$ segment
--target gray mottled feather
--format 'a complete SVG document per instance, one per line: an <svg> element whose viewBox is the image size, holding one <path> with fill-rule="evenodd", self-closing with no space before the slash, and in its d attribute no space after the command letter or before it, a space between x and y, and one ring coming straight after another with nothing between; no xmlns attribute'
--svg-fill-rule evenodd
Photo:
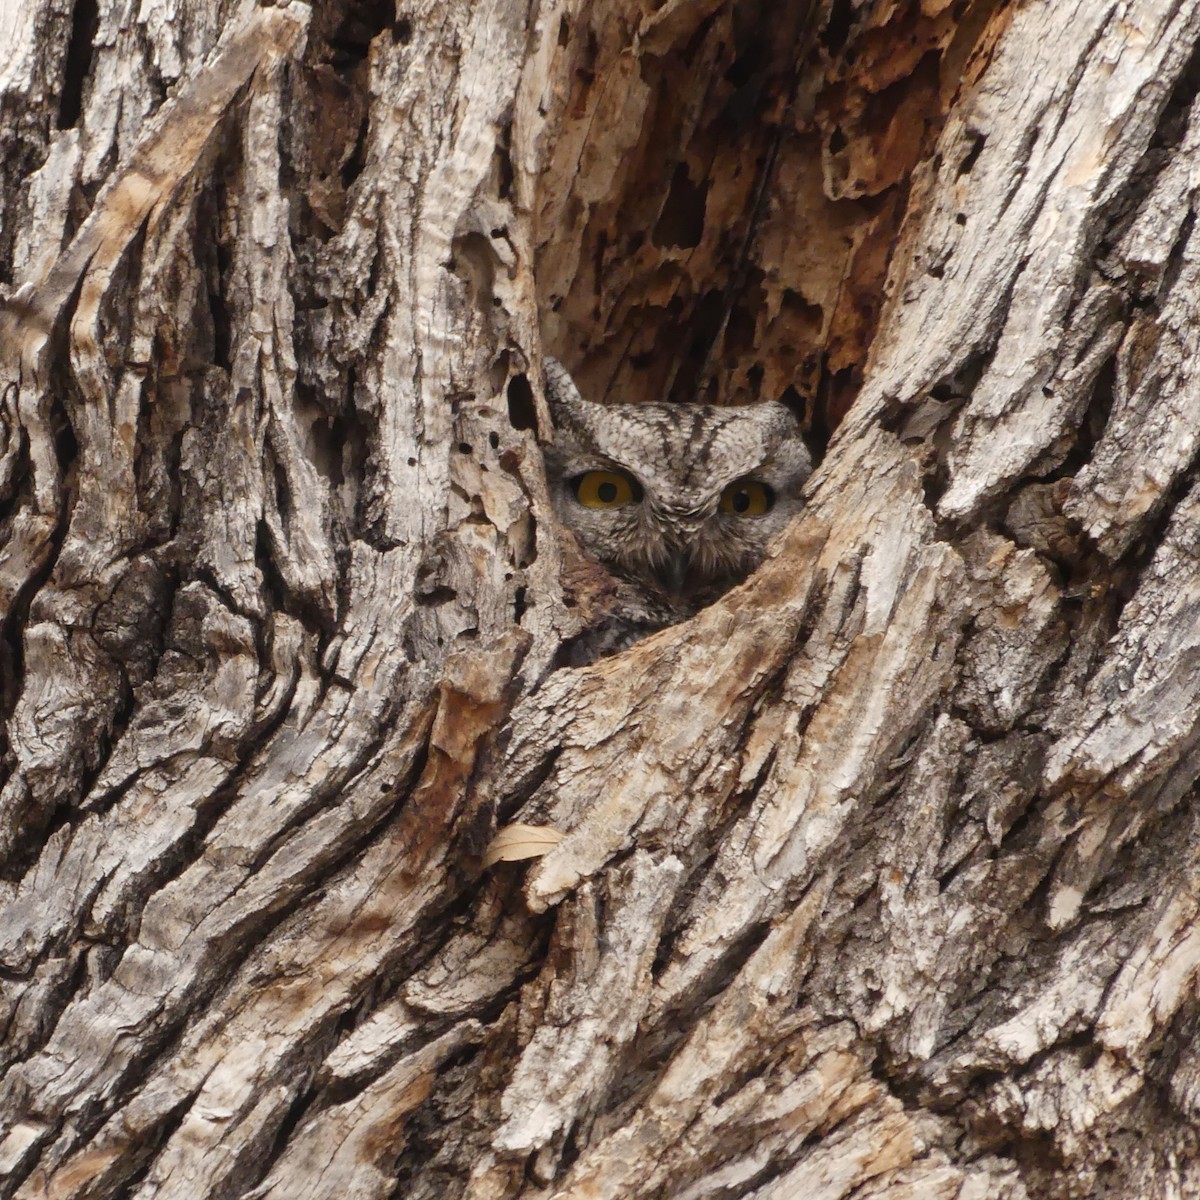
<svg viewBox="0 0 1200 1200"><path fill-rule="evenodd" d="M554 359L546 359L546 392L554 425L552 440L545 448L548 481L558 518L575 534L582 548L628 586L620 590L635 597L630 615L654 627L682 618L742 579L760 564L772 539L802 507L801 490L812 466L795 417L785 406L772 402L737 409L698 405L598 405L582 399L568 372ZM612 509L590 509L578 501L572 481L591 470L618 470L632 475L644 489L642 501ZM774 505L767 513L751 517L717 510L725 486L746 478L761 482L774 492Z"/></svg>

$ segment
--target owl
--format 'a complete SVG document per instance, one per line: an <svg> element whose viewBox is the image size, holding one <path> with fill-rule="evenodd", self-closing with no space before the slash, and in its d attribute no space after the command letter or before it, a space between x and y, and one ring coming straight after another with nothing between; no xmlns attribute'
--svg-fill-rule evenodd
<svg viewBox="0 0 1200 1200"><path fill-rule="evenodd" d="M554 359L546 359L546 393L554 428L544 456L555 513L589 554L626 586L621 590L645 628L659 626L687 616L747 576L760 564L771 540L802 507L801 490L813 467L796 418L786 406L772 401L740 408L677 404L603 405L583 400L566 369Z"/></svg>

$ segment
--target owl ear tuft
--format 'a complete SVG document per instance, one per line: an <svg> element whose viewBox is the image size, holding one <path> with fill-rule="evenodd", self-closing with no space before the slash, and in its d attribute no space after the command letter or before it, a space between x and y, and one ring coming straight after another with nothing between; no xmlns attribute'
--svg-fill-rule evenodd
<svg viewBox="0 0 1200 1200"><path fill-rule="evenodd" d="M574 417L577 422L582 415L587 402L583 400L573 379L565 367L556 359L548 356L544 359L545 377L545 394L555 427L560 428Z"/></svg>

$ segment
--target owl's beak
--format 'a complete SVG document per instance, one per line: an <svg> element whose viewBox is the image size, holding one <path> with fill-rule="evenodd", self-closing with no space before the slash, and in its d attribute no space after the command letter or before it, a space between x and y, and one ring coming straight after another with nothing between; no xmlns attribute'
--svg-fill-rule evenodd
<svg viewBox="0 0 1200 1200"><path fill-rule="evenodd" d="M662 565L657 568L656 574L667 592L673 595L679 595L683 590L691 565L691 552L685 549L676 550Z"/></svg>

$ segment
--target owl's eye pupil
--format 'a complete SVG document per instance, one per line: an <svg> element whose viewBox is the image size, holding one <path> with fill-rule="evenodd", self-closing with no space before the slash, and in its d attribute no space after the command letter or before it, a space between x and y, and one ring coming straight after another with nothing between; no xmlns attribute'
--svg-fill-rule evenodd
<svg viewBox="0 0 1200 1200"><path fill-rule="evenodd" d="M751 507L751 498L747 492L743 489L738 491L732 498L732 506L735 511L739 513L744 513Z"/></svg>
<svg viewBox="0 0 1200 1200"><path fill-rule="evenodd" d="M612 503L617 499L618 490L615 484L611 482L605 482L600 484L597 490L597 494L600 500L607 504Z"/></svg>

